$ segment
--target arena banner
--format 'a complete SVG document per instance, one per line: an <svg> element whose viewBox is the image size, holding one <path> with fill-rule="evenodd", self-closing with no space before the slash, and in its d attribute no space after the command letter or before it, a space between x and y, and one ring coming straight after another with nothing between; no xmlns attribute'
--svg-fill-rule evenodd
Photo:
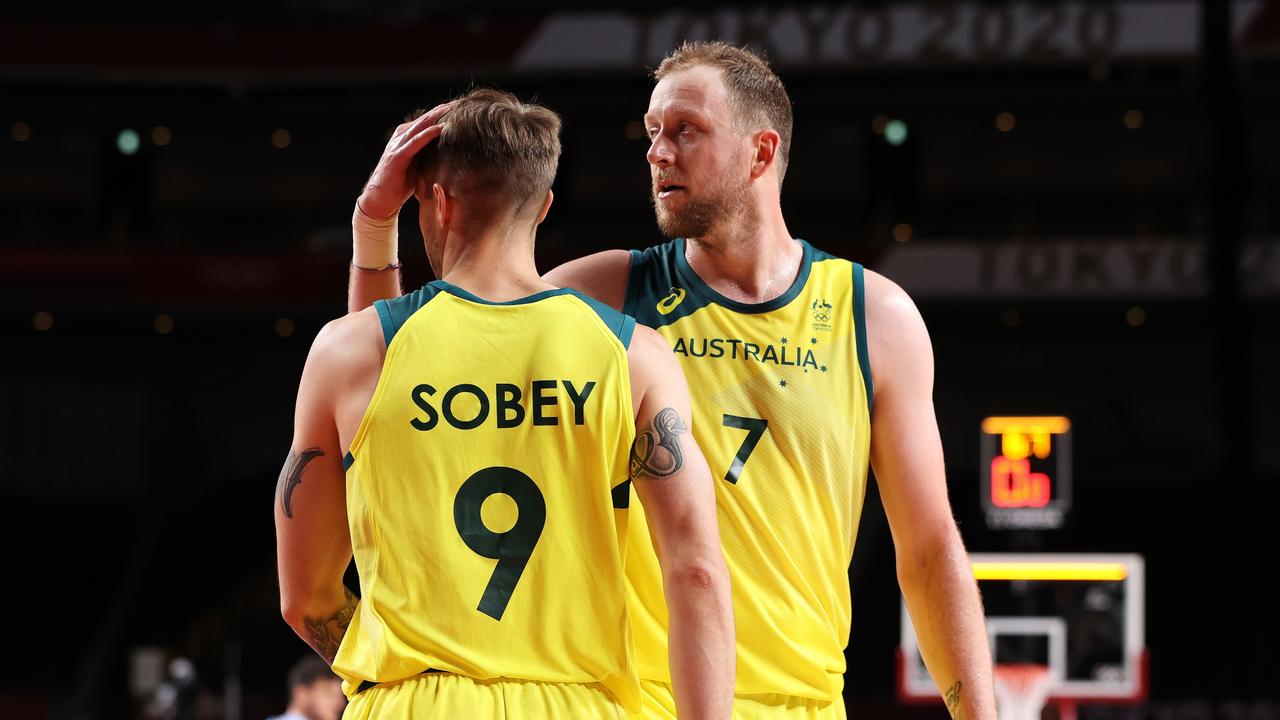
<svg viewBox="0 0 1280 720"><path fill-rule="evenodd" d="M973 64L1090 64L1115 60L1176 61L1195 57L1199 50L1199 3L1194 0L1132 0L1110 3L1069 0L993 3L970 0L923 0L896 3L780 4L752 7L678 8L656 12L576 11L543 14L430 16L422 7L392 19L351 6L347 22L293 27L244 23L205 27L157 23L91 27L13 22L0 27L0 76L55 76L88 65L115 82L198 77L249 83L293 82L323 73L324 77L381 82L476 73L497 76L558 72L638 72L655 66L666 53L685 39L718 39L763 50L778 67L790 72L853 69L892 66L929 68ZM1233 2L1233 34L1244 55L1280 54L1280 7L1258 0Z"/></svg>
<svg viewBox="0 0 1280 720"><path fill-rule="evenodd" d="M970 0L869 4L777 4L766 7L700 10L678 9L651 15L602 12L553 15L544 21L515 59L521 69L586 69L654 67L672 47L687 39L717 39L761 49L780 67L792 69L847 68L885 64L911 66L949 66L968 63L1088 63L1100 61L1178 59L1196 56L1199 45L1199 3L1192 0L1097 2L1066 0L1043 2L982 3ZM1280 8L1255 0L1234 3L1233 35L1252 51L1280 50Z"/></svg>
<svg viewBox="0 0 1280 720"><path fill-rule="evenodd" d="M1202 240L1178 238L1039 238L1031 240L916 240L889 248L872 267L901 283L909 293L918 298L1017 298L1021 299L1078 297L1204 298L1209 294L1210 282L1206 243ZM1271 297L1280 295L1280 241L1255 239L1243 245L1240 264L1242 292L1248 297Z"/></svg>
<svg viewBox="0 0 1280 720"><path fill-rule="evenodd" d="M1113 59L1183 58L1197 54L1199 38L1199 4L1189 1L1099 3L1070 0L1038 3L920 2L848 5L778 5L754 9L676 10L649 16L609 13L557 15L545 21L516 59L518 68L550 69L652 66L683 39L716 39L761 48L778 66L790 68L854 67L887 64L932 66L961 63L1084 62ZM1237 32L1246 27L1256 8L1251 13L1237 13Z"/></svg>

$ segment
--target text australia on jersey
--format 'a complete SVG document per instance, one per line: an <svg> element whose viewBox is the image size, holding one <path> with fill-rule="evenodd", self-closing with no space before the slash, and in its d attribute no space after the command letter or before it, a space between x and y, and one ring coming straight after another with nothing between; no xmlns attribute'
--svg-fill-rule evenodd
<svg viewBox="0 0 1280 720"><path fill-rule="evenodd" d="M706 357L715 359L722 358L730 360L754 360L761 363L795 367L819 369L819 364L812 349L789 344L784 341L778 344L758 344L738 339L681 337L676 339L673 349L674 353L688 357Z"/></svg>

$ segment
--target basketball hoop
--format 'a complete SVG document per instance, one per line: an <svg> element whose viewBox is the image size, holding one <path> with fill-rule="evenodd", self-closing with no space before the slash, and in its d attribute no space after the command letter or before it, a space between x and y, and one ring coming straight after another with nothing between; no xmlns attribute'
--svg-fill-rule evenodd
<svg viewBox="0 0 1280 720"><path fill-rule="evenodd" d="M1003 720L1040 720L1041 713L1046 704L1053 679L1048 666L1035 664L996 664L995 669L995 688L999 717Z"/></svg>

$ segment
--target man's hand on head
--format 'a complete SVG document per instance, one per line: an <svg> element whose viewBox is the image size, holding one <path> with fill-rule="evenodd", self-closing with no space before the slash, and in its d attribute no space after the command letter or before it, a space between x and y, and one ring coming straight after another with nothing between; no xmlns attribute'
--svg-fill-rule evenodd
<svg viewBox="0 0 1280 720"><path fill-rule="evenodd" d="M352 218L353 241L352 278L348 303L350 311L358 311L373 301L363 297L371 292L378 297L388 297L400 294L397 218L401 208L413 193L415 183L411 173L417 154L440 135L443 129L440 119L455 105L451 102L439 105L429 111L398 126L391 136L377 164L356 203ZM371 289L363 286L365 281L354 278L370 274L380 276Z"/></svg>
<svg viewBox="0 0 1280 720"><path fill-rule="evenodd" d="M357 202L357 209L373 220L389 220L397 216L402 206L414 192L414 186L410 173L414 159L420 151L439 136L443 128L440 121L455 103L451 102L439 105L419 117L399 125L393 133Z"/></svg>

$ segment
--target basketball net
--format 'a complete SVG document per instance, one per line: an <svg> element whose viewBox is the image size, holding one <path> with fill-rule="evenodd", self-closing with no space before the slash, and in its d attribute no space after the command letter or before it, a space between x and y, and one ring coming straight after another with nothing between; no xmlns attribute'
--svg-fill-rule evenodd
<svg viewBox="0 0 1280 720"><path fill-rule="evenodd" d="M1052 680L1048 666L1033 664L1001 664L995 666L995 690L1000 720L1040 720L1041 713L1046 704Z"/></svg>

